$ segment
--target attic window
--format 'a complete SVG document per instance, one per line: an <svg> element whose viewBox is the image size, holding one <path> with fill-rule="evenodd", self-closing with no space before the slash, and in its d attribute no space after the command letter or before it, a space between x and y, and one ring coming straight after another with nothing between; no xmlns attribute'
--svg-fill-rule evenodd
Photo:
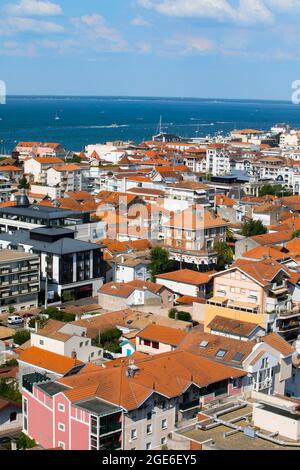
<svg viewBox="0 0 300 470"><path fill-rule="evenodd" d="M223 358L227 352L226 350L221 349L216 353L216 357L221 358Z"/></svg>
<svg viewBox="0 0 300 470"><path fill-rule="evenodd" d="M209 343L206 341L202 341L200 344L200 348L206 348L207 347Z"/></svg>
<svg viewBox="0 0 300 470"><path fill-rule="evenodd" d="M244 356L244 354L240 352L238 352L234 355L233 360L233 361L240 362Z"/></svg>

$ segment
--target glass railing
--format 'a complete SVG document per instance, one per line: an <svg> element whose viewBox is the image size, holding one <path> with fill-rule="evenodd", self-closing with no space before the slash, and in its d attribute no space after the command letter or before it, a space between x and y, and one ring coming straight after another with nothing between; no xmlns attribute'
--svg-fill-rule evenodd
<svg viewBox="0 0 300 470"><path fill-rule="evenodd" d="M121 430L122 426L122 423L120 422L116 423L111 423L108 425L100 425L100 435L109 434L107 433L115 432Z"/></svg>
<svg viewBox="0 0 300 470"><path fill-rule="evenodd" d="M191 402L181 403L179 406L180 410L182 411L186 411L193 408L200 407L200 405L199 398L198 400L190 401Z"/></svg>

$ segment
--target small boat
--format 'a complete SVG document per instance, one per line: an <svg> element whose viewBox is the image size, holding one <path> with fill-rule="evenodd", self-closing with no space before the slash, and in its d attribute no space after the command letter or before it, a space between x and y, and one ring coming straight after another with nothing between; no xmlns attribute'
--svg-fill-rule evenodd
<svg viewBox="0 0 300 470"><path fill-rule="evenodd" d="M114 123L109 126L107 127L112 128L118 128L119 126L115 123Z"/></svg>
<svg viewBox="0 0 300 470"><path fill-rule="evenodd" d="M55 119L56 120L60 120L60 118L57 112L56 113L54 120Z"/></svg>

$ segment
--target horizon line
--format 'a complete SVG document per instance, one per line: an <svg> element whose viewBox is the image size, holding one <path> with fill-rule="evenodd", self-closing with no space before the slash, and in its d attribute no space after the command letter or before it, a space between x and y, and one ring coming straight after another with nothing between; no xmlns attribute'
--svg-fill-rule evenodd
<svg viewBox="0 0 300 470"><path fill-rule="evenodd" d="M203 100L214 101L218 100L225 101L244 101L267 102L275 102L288 103L293 104L291 100L286 99L254 98L235 98L213 97L203 97L181 96L167 96L133 95L106 95L88 94L84 95L78 94L7 94L7 98L51 98L66 98L64 97L73 98L96 98L119 99L150 99L156 100L160 99L175 100L197 100L201 101Z"/></svg>

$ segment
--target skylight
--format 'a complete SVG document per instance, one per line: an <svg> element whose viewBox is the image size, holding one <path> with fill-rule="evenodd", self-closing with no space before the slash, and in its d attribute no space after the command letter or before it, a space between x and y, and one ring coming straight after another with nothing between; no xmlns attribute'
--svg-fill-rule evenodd
<svg viewBox="0 0 300 470"><path fill-rule="evenodd" d="M206 348L208 345L209 344L208 341L201 341L200 346L202 348Z"/></svg>
<svg viewBox="0 0 300 470"><path fill-rule="evenodd" d="M240 362L244 356L244 354L240 352L238 352L234 355L233 360L239 362Z"/></svg>
<svg viewBox="0 0 300 470"><path fill-rule="evenodd" d="M221 358L223 358L227 352L226 350L221 349L216 353L216 357Z"/></svg>

